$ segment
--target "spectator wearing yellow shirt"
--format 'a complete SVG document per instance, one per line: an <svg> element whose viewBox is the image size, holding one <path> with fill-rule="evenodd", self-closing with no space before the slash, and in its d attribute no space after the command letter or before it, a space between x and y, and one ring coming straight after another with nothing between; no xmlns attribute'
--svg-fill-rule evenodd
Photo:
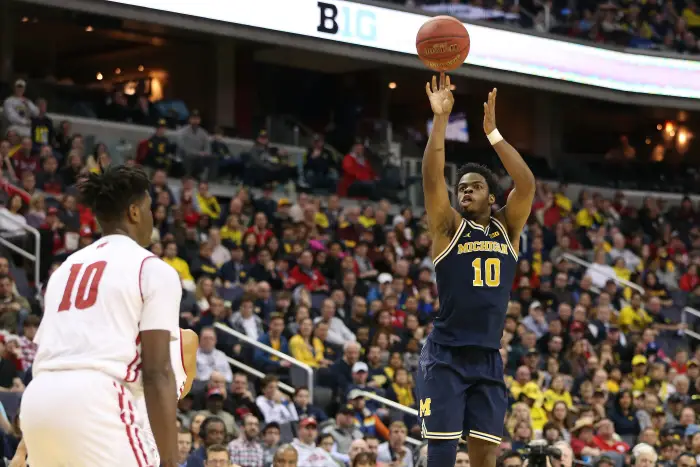
<svg viewBox="0 0 700 467"><path fill-rule="evenodd" d="M682 16L686 21L688 27L692 29L700 27L700 15L696 3L692 0L688 0L686 3L686 7L682 12Z"/></svg>
<svg viewBox="0 0 700 467"><path fill-rule="evenodd" d="M177 245L173 242L169 242L165 244L164 249L163 261L172 267L176 270L181 280L183 289L193 292L196 288L195 283L187 262L177 256L178 252Z"/></svg>
<svg viewBox="0 0 700 467"><path fill-rule="evenodd" d="M313 321L309 318L305 318L300 322L298 333L291 338L289 342L290 353L292 357L308 365L313 368L326 367L330 362L324 358L325 350L325 346L318 337L313 336Z"/></svg>
<svg viewBox="0 0 700 467"><path fill-rule="evenodd" d="M652 324L653 320L649 315L642 307L642 301L641 294L635 291L632 295L630 305L622 308L618 318L618 323L623 332L642 332L644 329Z"/></svg>
<svg viewBox="0 0 700 467"><path fill-rule="evenodd" d="M591 228L594 224L597 225L602 225L604 220L602 215L598 211L592 199L588 199L584 201L583 208L576 215L576 223L577 227L583 227L587 229Z"/></svg>
<svg viewBox="0 0 700 467"><path fill-rule="evenodd" d="M237 215L230 215L227 217L226 224L221 228L220 233L222 242L224 241L228 241L240 247L242 241L243 233L243 229L240 223L240 217Z"/></svg>
<svg viewBox="0 0 700 467"><path fill-rule="evenodd" d="M632 377L633 385L632 389L635 391L644 391L647 385L650 381L650 378L646 375L647 369L647 358L643 355L635 355L632 360Z"/></svg>
<svg viewBox="0 0 700 467"><path fill-rule="evenodd" d="M221 212L221 207L216 197L209 192L209 184L205 180L199 183L198 191L196 197L200 212L200 214L205 215L213 219L219 219Z"/></svg>
<svg viewBox="0 0 700 467"><path fill-rule="evenodd" d="M518 400L522 391L526 384L530 382L531 376L531 372L527 366L523 365L516 370L515 377L510 385L510 391L513 399Z"/></svg>
<svg viewBox="0 0 700 467"><path fill-rule="evenodd" d="M571 200L565 195L563 191L565 187L560 185L558 189L557 193L554 194L554 200L555 204L559 207L562 212L562 215L565 215L572 211L573 206Z"/></svg>
<svg viewBox="0 0 700 467"><path fill-rule="evenodd" d="M547 413L542 406L543 395L537 383L533 382L528 382L522 389L520 396L520 400L528 405L530 409L530 416L532 424L532 429L538 434L541 432L548 419Z"/></svg>
<svg viewBox="0 0 700 467"><path fill-rule="evenodd" d="M556 402L563 401L570 410L573 406L573 401L570 392L565 388L564 378L560 375L558 375L553 378L549 389L545 390L543 406L548 413L552 411Z"/></svg>
<svg viewBox="0 0 700 467"><path fill-rule="evenodd" d="M363 210L361 214L358 219L359 223L366 229L370 229L376 224L376 220L374 215L374 211L373 207L368 205Z"/></svg>

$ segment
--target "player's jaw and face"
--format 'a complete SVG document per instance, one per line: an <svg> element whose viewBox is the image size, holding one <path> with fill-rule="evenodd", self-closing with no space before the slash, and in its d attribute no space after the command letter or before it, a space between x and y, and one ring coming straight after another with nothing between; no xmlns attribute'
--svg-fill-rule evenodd
<svg viewBox="0 0 700 467"><path fill-rule="evenodd" d="M149 193L145 192L143 197L133 204L129 206L128 215L128 221L133 227L135 236L134 240L141 246L145 248L150 246L153 227L154 223L151 209L152 199Z"/></svg>
<svg viewBox="0 0 700 467"><path fill-rule="evenodd" d="M457 201L461 215L469 220L473 220L489 212L493 203L495 200L493 195L489 193L489 187L484 177L477 173L470 172L462 176L457 185Z"/></svg>

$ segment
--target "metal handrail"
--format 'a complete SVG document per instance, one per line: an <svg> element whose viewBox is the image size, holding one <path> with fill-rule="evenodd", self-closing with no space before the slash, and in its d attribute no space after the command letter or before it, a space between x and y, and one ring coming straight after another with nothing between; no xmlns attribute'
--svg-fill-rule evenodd
<svg viewBox="0 0 700 467"><path fill-rule="evenodd" d="M308 365L290 356L257 341L223 324L216 322L213 326L241 340L281 359L287 361L291 364L300 368L306 371L308 375L308 387L310 400L313 400L314 386L314 378L313 369Z"/></svg>
<svg viewBox="0 0 700 467"><path fill-rule="evenodd" d="M245 372L257 378L261 379L267 376L262 372L241 362L230 357L227 357L228 362L232 365ZM282 382L278 382L278 388L289 394L294 394L296 389Z"/></svg>
<svg viewBox="0 0 700 467"><path fill-rule="evenodd" d="M360 391L360 394L366 398L374 400L387 406L392 408L414 416L418 417L419 413L417 410L388 399L377 395L373 393L365 391ZM415 438L407 437L406 442L420 447L423 443Z"/></svg>
<svg viewBox="0 0 700 467"><path fill-rule="evenodd" d="M613 275L602 273L620 285L625 286L637 291L643 296L645 295L645 291L643 287L629 281L620 278L613 274ZM563 253L560 257L562 257L581 266L588 268L593 265L593 264L578 257L569 253Z"/></svg>
<svg viewBox="0 0 700 467"><path fill-rule="evenodd" d="M16 246L4 238L0 237L0 243L16 253L34 262L34 284L37 291L41 291L40 274L40 234L38 230L28 225L19 222L11 216L4 210L0 210L0 215L15 225L32 234L35 240L35 254L32 254L25 250Z"/></svg>
<svg viewBox="0 0 700 467"><path fill-rule="evenodd" d="M682 309L681 318L681 323L687 324L687 321L684 314L688 313L700 318L700 311L688 306L687 306ZM684 329L683 333L697 340L700 340L700 334L694 331L689 329Z"/></svg>

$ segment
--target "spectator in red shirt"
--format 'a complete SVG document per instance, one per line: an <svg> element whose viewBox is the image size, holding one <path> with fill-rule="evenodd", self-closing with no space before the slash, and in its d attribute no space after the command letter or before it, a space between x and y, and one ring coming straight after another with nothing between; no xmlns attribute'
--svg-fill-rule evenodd
<svg viewBox="0 0 700 467"><path fill-rule="evenodd" d="M246 233L254 233L258 247L264 247L269 239L275 235L271 230L267 228L268 222L267 216L262 212L258 212L255 216L254 223L251 227L247 229Z"/></svg>
<svg viewBox="0 0 700 467"><path fill-rule="evenodd" d="M615 433L614 426L611 420L607 419L602 419L597 426L597 433L593 438L593 442L602 453L609 452L615 452L623 454L629 451L630 447L628 444L620 440L615 439Z"/></svg>
<svg viewBox="0 0 700 467"><path fill-rule="evenodd" d="M43 162L43 170L38 175L37 185L39 189L46 193L57 195L61 195L64 190L63 178L58 175L58 164L56 158L52 156L48 156Z"/></svg>
<svg viewBox="0 0 700 467"><path fill-rule="evenodd" d="M686 292L691 292L700 282L700 278L698 275L698 265L692 264L688 267L688 271L680 278L679 285L680 289Z"/></svg>
<svg viewBox="0 0 700 467"><path fill-rule="evenodd" d="M297 264L290 272L290 279L294 285L302 285L310 292L328 291L329 289L325 278L318 269L313 268L313 256L310 250L304 250L300 256Z"/></svg>
<svg viewBox="0 0 700 467"><path fill-rule="evenodd" d="M12 158L13 165L17 174L28 172L35 173L39 170L40 164L40 160L37 154L33 152L33 146L31 138L26 137L22 139L20 148L15 153Z"/></svg>
<svg viewBox="0 0 700 467"><path fill-rule="evenodd" d="M22 199L23 203L27 205L30 204L31 196L23 190L12 184L3 174L2 168L0 166L0 189L6 193L8 199L14 195L19 195Z"/></svg>
<svg viewBox="0 0 700 467"><path fill-rule="evenodd" d="M25 370L32 366L37 350L37 344L33 341L40 323L40 318L34 315L29 315L24 323L24 335L19 339L20 355L22 362L22 366Z"/></svg>
<svg viewBox="0 0 700 467"><path fill-rule="evenodd" d="M689 360L688 356L688 352L684 349L681 348L676 351L674 358L670 365L678 374L687 374Z"/></svg>
<svg viewBox="0 0 700 467"><path fill-rule="evenodd" d="M338 188L338 194L344 196L367 197L371 199L377 199L377 194L376 175L370 164L369 160L365 156L365 146L360 142L356 142L353 146L351 152L346 155L342 162L343 175Z"/></svg>
<svg viewBox="0 0 700 467"><path fill-rule="evenodd" d="M538 218L539 220L541 217L544 227L551 228L561 221L562 217L560 208L556 205L553 193L549 192L544 195L544 200L538 202L533 206L533 210Z"/></svg>
<svg viewBox="0 0 700 467"><path fill-rule="evenodd" d="M574 426L570 431L572 436L571 441L572 450L575 456L579 458L583 456L591 456L595 457L599 456L601 452L594 441L594 423L592 418L582 418L577 420Z"/></svg>

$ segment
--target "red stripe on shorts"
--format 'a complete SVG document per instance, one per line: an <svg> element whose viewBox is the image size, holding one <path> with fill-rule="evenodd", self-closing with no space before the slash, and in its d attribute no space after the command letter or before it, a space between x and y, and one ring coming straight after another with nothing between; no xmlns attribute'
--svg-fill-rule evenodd
<svg viewBox="0 0 700 467"><path fill-rule="evenodd" d="M143 467L143 463L137 452L136 445L134 441L133 436L130 429L130 423L127 421L125 409L126 409L125 402L125 392L124 387L115 383L115 385L119 391L119 403L120 413L121 419L124 424L127 437L133 453L137 461L138 467ZM131 423L133 423L133 413L132 411L131 419Z"/></svg>
<svg viewBox="0 0 700 467"><path fill-rule="evenodd" d="M131 415L131 421L136 438L138 442L138 447L146 462L148 465L148 457L142 443L141 437L139 434L139 427L133 424L135 420L134 409L131 401L129 401L128 404Z"/></svg>

